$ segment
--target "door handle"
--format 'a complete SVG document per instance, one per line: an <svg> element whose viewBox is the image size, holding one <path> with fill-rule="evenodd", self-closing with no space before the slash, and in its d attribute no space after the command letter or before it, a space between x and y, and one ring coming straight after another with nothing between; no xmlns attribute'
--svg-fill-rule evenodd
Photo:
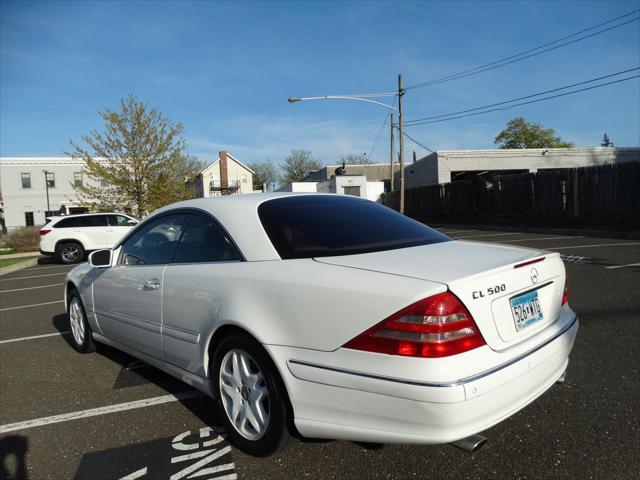
<svg viewBox="0 0 640 480"><path fill-rule="evenodd" d="M157 278L153 278L146 281L143 288L145 290L158 290L160 287L160 282Z"/></svg>

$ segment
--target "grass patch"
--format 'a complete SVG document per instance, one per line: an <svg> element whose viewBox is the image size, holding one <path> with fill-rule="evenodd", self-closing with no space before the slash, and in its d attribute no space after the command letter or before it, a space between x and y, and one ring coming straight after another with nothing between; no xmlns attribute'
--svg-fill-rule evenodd
<svg viewBox="0 0 640 480"><path fill-rule="evenodd" d="M0 258L0 268L9 266L18 263L25 261L29 259L28 257L22 257L20 258L4 259Z"/></svg>

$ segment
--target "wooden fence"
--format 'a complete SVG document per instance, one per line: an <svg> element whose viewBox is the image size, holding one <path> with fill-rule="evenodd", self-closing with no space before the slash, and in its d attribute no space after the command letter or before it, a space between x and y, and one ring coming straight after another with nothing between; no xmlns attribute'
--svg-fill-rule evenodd
<svg viewBox="0 0 640 480"><path fill-rule="evenodd" d="M613 216L618 217L640 217L640 160L621 163L571 169L541 170L536 173L526 173L498 176L415 188L405 191L405 213L414 218L420 219L444 217L541 217L558 219ZM385 194L383 201L388 206L398 209L399 192Z"/></svg>

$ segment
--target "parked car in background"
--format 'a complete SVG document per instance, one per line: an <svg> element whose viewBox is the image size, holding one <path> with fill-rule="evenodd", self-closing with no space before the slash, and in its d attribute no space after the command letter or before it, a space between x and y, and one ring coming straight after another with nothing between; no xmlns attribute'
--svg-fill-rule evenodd
<svg viewBox="0 0 640 480"><path fill-rule="evenodd" d="M118 213L96 213L94 214L84 214L56 217L58 216L48 217L47 222L40 231L40 252L45 255L55 256L61 262L66 264L79 263L87 253L99 249L112 248L132 227L138 223L137 219L126 214Z"/></svg>
<svg viewBox="0 0 640 480"><path fill-rule="evenodd" d="M112 249L97 251L67 275L65 293L73 345L80 353L94 351L94 341L110 344L157 367L215 398L218 415L234 444L253 455L267 455L284 446L292 423L302 436L370 442L436 444L460 441L470 451L485 442L474 435L517 413L563 378L579 323L567 301L565 269L559 253L453 239L377 203L345 195L301 194L258 194L203 198L169 205L151 214ZM562 421L561 413L548 412Z"/></svg>

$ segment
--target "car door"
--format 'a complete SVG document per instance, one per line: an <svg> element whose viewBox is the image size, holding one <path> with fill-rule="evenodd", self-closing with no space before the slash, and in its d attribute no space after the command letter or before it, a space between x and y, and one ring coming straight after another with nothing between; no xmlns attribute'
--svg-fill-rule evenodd
<svg viewBox="0 0 640 480"><path fill-rule="evenodd" d="M143 224L124 242L116 265L103 270L100 276L93 283L94 308L101 330L105 336L144 353L162 358L161 331L161 306L163 273L172 256L184 229L189 214L179 213L164 215Z"/></svg>
<svg viewBox="0 0 640 480"><path fill-rule="evenodd" d="M233 293L229 289L229 282L225 281L244 263L242 256L230 237L213 217L201 211L192 214L183 236L178 245L172 261L166 269L164 275L162 336L165 360L186 370L204 376L203 361L207 340L214 328L232 313L226 308Z"/></svg>
<svg viewBox="0 0 640 480"><path fill-rule="evenodd" d="M112 248L131 230L132 226L136 224L134 220L124 215L116 214L111 215L106 215L108 223L106 240L108 244L108 248Z"/></svg>
<svg viewBox="0 0 640 480"><path fill-rule="evenodd" d="M104 248L108 248L107 243L107 220L105 215L87 215L85 216L76 217L75 227L71 229L73 236L81 242L86 250L94 250Z"/></svg>

